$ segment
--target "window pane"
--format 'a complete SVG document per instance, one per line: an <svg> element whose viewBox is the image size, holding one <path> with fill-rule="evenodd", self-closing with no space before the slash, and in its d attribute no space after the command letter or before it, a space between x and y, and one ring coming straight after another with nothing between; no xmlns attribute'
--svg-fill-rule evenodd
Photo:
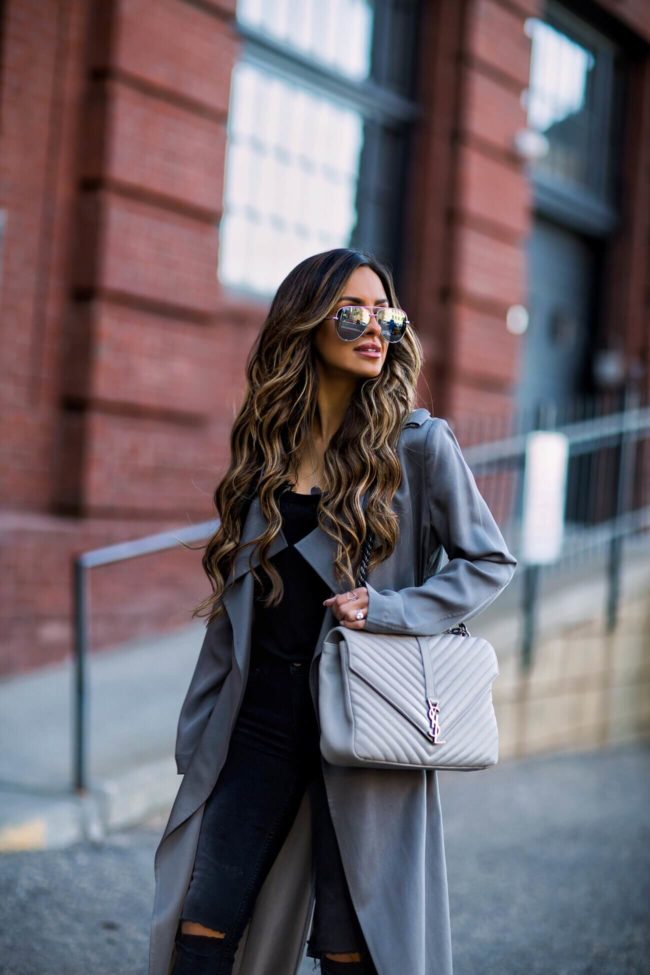
<svg viewBox="0 0 650 975"><path fill-rule="evenodd" d="M223 283L267 294L273 291L292 265L307 255L330 246L348 246L357 221L356 203L359 166L363 144L363 120L358 111L302 89L243 61L233 70L225 173L224 210L220 228L219 278ZM252 122L254 109L257 124Z"/></svg>
<svg viewBox="0 0 650 975"><path fill-rule="evenodd" d="M367 0L270 0L239 0L237 7L237 18L243 24L255 29L311 58L321 62L340 74L356 80L369 77L371 69L371 45L373 20L371 3Z"/></svg>
<svg viewBox="0 0 650 975"><path fill-rule="evenodd" d="M526 22L526 29L532 41L530 79L526 102L529 126L543 133L548 141L548 154L534 164L534 172L551 178L555 181L587 191L604 202L608 200L611 190L610 168L612 139L613 63L611 51L599 44L598 35L587 41L552 23L532 18Z"/></svg>
<svg viewBox="0 0 650 975"><path fill-rule="evenodd" d="M533 40L531 59L528 122L534 127L544 131L570 117L584 111L586 99L587 76L596 62L593 54L551 26L538 20L531 20L528 26Z"/></svg>

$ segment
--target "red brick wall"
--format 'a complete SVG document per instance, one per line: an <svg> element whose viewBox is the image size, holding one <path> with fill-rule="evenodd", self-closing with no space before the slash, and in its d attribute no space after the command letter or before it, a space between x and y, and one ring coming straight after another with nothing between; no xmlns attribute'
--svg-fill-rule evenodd
<svg viewBox="0 0 650 975"><path fill-rule="evenodd" d="M644 371L639 384L640 392L646 403L650 401L650 56L647 51L644 56L638 52L629 62L627 75L628 95L626 99L629 115L624 138L622 176L624 188L619 223L608 248L604 276L606 284L603 297L603 324L604 340L609 346L622 350L627 363L638 363ZM646 18L650 23L650 5Z"/></svg>
<svg viewBox="0 0 650 975"><path fill-rule="evenodd" d="M537 3L500 0L467 0L461 3L443 0L428 6L422 33L421 101L427 113L416 140L413 158L414 199L407 238L413 242L409 286L419 320L428 315L431 325L425 341L429 358L424 395L435 411L459 421L465 415L480 413L501 417L510 412L521 339L508 333L504 320L509 306L526 302L527 285L524 248L531 221L530 189L521 160L514 151L515 134L526 124L520 96L528 81L529 42L523 30L525 18L537 12Z"/></svg>
<svg viewBox="0 0 650 975"><path fill-rule="evenodd" d="M466 417L477 414L505 417L512 411L511 387L517 377L521 338L506 330L506 312L512 304L527 304L525 245L531 226L531 192L522 161L514 151L515 133L526 125L520 96L528 83L530 48L524 29L525 17L537 13L537 3L515 5L497 0L475 0L467 5L465 29L459 60L460 111L457 123L457 197L451 210L455 239L455 267L450 286L450 306L454 379L446 410L459 424Z"/></svg>
<svg viewBox="0 0 650 975"><path fill-rule="evenodd" d="M71 458L82 458L78 468L60 480L57 502L62 509L92 514L158 518L185 511L194 516L205 513L205 500L192 486L190 472L218 447L221 424L211 422L223 402L209 393L229 383L229 377L212 370L219 292L215 275L230 71L238 50L231 20L233 3L199 7L179 0L115 0L107 30L92 25L83 131L89 133L89 152L83 139L79 154L78 228L71 267L71 290L78 306L70 325L70 344L78 350L88 330L87 355L64 380L63 441Z"/></svg>
<svg viewBox="0 0 650 975"><path fill-rule="evenodd" d="M233 317L215 279L230 73L239 47L233 26L234 0L197 4L176 0L77 0L68 4L9 1L3 25L2 141L2 202L8 213L2 272L4 372L0 392L2 525L0 532L0 573L11 580L0 598L0 619L4 636L0 674L24 669L67 656L71 648L70 556L89 547L213 517L212 494L227 455L227 435L241 390L244 359L262 317L262 308L241 306ZM187 612L207 591L207 582L184 552L99 570L94 579L94 635L99 645L187 620Z"/></svg>
<svg viewBox="0 0 650 975"><path fill-rule="evenodd" d="M6 210L6 226L2 251L1 282L2 317L0 323L3 371L0 387L0 425L2 430L0 464L0 494L3 506L40 510L49 504L52 443L56 439L60 328L60 311L64 297L63 271L71 189L69 178L75 137L77 95L74 63L83 32L83 16L79 3L61 4L52 0L5 3L3 31L3 73L1 91L0 205Z"/></svg>

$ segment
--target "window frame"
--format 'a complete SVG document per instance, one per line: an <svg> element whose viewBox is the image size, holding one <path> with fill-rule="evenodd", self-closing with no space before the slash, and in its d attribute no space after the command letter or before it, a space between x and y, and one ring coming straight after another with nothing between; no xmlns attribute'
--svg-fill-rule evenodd
<svg viewBox="0 0 650 975"><path fill-rule="evenodd" d="M598 61L598 70L594 76L596 83L594 116L599 124L590 128L587 155L591 161L602 158L602 146L606 146L606 158L599 167L598 182L605 189L599 194L586 186L565 182L531 164L530 171L534 206L537 211L580 232L599 237L607 237L616 230L619 221L620 173L624 83L620 47L606 35L572 12L563 4L549 0L539 19L593 52ZM607 133L607 139L603 141L602 134Z"/></svg>
<svg viewBox="0 0 650 975"><path fill-rule="evenodd" d="M403 187L414 128L425 114L416 99L417 69L417 32L421 14L422 0L411 0L407 6L400 0L380 0L374 3L371 65L376 66L381 75L361 80L344 76L292 46L238 19L234 21L242 46L238 63L245 62L288 83L301 86L308 92L359 113L362 120L364 138L357 179L357 225L348 246L369 250L390 265L396 278L399 278L402 249L399 240L403 194L395 194L388 215L381 184ZM242 284L231 284L220 281L220 287L227 298L265 304L271 296ZM405 59L410 69L401 82L406 94L391 84L397 57L404 58L402 42L411 44L412 57ZM391 173L378 172L376 160L390 157ZM222 216L226 213L225 186Z"/></svg>

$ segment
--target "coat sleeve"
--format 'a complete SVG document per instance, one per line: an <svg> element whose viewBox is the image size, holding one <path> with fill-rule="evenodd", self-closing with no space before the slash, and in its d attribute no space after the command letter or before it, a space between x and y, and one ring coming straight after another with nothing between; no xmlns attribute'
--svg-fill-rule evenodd
<svg viewBox="0 0 650 975"><path fill-rule="evenodd" d="M445 566L419 586L408 587L397 591L386 589L379 591L366 581L369 600L365 631L385 633L435 635L477 614L491 604L512 579L518 561L509 550L462 454L458 441L446 420L436 416L429 425L425 442L425 491L431 537L442 544L449 558Z"/></svg>
<svg viewBox="0 0 650 975"><path fill-rule="evenodd" d="M232 640L230 620L225 612L208 623L194 671L178 718L175 753L178 774L183 774L214 706L219 690L232 667Z"/></svg>

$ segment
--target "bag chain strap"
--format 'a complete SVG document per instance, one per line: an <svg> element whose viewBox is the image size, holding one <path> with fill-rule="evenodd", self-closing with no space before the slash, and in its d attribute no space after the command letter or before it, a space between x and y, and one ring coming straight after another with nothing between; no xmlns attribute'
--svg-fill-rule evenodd
<svg viewBox="0 0 650 975"><path fill-rule="evenodd" d="M366 578L370 556L374 542L374 533L370 530L366 536L359 566L358 575L356 586L363 586Z"/></svg>
<svg viewBox="0 0 650 975"><path fill-rule="evenodd" d="M360 587L364 585L367 574L371 551L374 544L374 533L369 531L364 542L362 554L359 565L358 575L356 585ZM471 636L464 622L460 623L447 629L444 632L466 636Z"/></svg>

